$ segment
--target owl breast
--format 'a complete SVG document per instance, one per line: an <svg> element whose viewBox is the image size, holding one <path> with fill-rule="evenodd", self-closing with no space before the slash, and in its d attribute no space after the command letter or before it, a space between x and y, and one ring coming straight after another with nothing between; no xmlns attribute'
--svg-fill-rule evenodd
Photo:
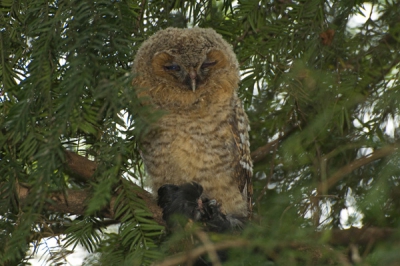
<svg viewBox="0 0 400 266"><path fill-rule="evenodd" d="M193 181L202 185L204 189L203 196L210 199L216 199L221 205L224 212L240 216L247 216L246 200L238 188L234 178L235 164L239 155L239 151L229 123L234 113L233 99L225 104L217 105L213 104L211 108L204 108L204 110L196 110L187 114L175 113L165 115L158 121L157 126L148 136L148 140L143 142L143 157L149 177L153 191L157 191L159 187L165 184L174 184L178 185ZM219 112L214 112L213 108L217 108Z"/></svg>

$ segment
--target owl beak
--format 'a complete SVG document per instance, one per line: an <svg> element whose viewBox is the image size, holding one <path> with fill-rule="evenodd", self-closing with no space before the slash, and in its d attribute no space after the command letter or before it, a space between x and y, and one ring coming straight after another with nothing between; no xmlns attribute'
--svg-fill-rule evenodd
<svg viewBox="0 0 400 266"><path fill-rule="evenodd" d="M197 75L194 69L192 69L189 71L189 75L191 80L191 87L193 92L195 92L196 88L196 81Z"/></svg>
<svg viewBox="0 0 400 266"><path fill-rule="evenodd" d="M192 91L195 92L196 86L196 80L194 79L192 79L191 82Z"/></svg>

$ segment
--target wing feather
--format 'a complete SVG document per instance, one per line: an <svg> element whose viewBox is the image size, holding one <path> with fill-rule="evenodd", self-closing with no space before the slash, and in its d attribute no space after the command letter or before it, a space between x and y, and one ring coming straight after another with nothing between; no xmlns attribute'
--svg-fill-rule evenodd
<svg viewBox="0 0 400 266"><path fill-rule="evenodd" d="M249 213L251 213L252 207L253 186L252 181L252 168L253 166L250 154L250 149L249 136L248 132L250 129L248 119L241 102L239 98L235 96L233 104L234 110L233 115L229 122L230 122L231 130L234 138L238 153L233 163L234 171L234 178L237 184L240 191L245 199L247 199Z"/></svg>

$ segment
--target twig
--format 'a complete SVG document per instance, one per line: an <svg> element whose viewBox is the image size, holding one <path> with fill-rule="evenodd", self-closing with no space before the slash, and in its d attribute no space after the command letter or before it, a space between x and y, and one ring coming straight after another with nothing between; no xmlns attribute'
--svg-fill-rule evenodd
<svg viewBox="0 0 400 266"><path fill-rule="evenodd" d="M218 256L213 244L210 240L208 236L204 231L198 230L196 233L197 236L204 245L204 246L206 249L211 261L213 266L221 266L221 263Z"/></svg>
<svg viewBox="0 0 400 266"><path fill-rule="evenodd" d="M251 154L251 156L253 163L256 163L260 161L266 157L273 148L275 148L275 146L279 144L279 142L284 140L290 136L295 130L299 128L299 126L294 126L294 127L290 129L282 134L276 139L258 148L254 151Z"/></svg>
<svg viewBox="0 0 400 266"><path fill-rule="evenodd" d="M279 143L280 139L281 138L279 138L275 140L266 144L266 145L260 147L256 150L251 153L251 157L253 161L253 163L256 163L260 161L264 158L265 158L268 153Z"/></svg>
<svg viewBox="0 0 400 266"><path fill-rule="evenodd" d="M153 264L153 266L169 266L178 265L192 258L196 258L202 255L208 251L208 247L202 246L195 248L189 252L184 252L171 256L167 258L163 261L158 263ZM235 247L249 246L250 242L245 240L237 239L234 241L226 241L218 243L212 244L214 250L218 250L230 248Z"/></svg>
<svg viewBox="0 0 400 266"><path fill-rule="evenodd" d="M397 150L400 145L399 144L395 145L393 144L384 147L378 150L367 156L364 156L341 168L337 171L324 182L320 183L317 188L318 194L327 194L326 191L338 182L345 176L355 170L363 166L376 160L387 156L393 153Z"/></svg>

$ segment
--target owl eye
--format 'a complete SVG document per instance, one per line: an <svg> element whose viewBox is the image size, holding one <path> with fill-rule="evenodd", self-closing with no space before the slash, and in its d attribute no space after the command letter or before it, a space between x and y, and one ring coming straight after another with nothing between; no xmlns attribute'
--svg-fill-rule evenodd
<svg viewBox="0 0 400 266"><path fill-rule="evenodd" d="M179 65L174 64L172 65L168 65L164 66L164 69L168 71L180 71L181 69Z"/></svg>
<svg viewBox="0 0 400 266"><path fill-rule="evenodd" d="M213 66L218 62L214 61L212 62L204 62L201 66L202 70L203 69Z"/></svg>

